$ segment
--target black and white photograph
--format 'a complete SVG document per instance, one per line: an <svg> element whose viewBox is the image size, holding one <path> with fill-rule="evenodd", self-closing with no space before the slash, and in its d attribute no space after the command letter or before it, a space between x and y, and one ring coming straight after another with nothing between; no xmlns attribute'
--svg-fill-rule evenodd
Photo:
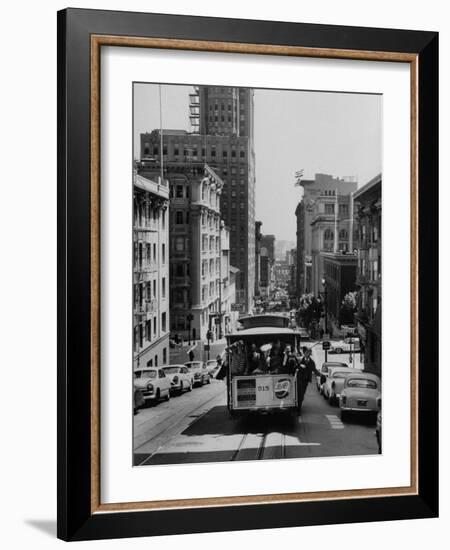
<svg viewBox="0 0 450 550"><path fill-rule="evenodd" d="M133 369L133 466L367 455L382 453L382 374L381 353L382 243L382 95L373 94L135 82L133 86L133 308L133 353L129 367Z"/></svg>

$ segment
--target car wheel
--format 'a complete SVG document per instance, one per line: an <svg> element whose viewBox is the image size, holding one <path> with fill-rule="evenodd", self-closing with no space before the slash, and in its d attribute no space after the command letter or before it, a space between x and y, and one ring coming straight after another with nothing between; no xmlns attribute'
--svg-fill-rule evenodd
<svg viewBox="0 0 450 550"><path fill-rule="evenodd" d="M336 405L335 404L335 399L334 395L330 395L329 398L329 404L332 406Z"/></svg>
<svg viewBox="0 0 450 550"><path fill-rule="evenodd" d="M344 353L343 352L342 348L338 347L334 349L335 353L340 354Z"/></svg>
<svg viewBox="0 0 450 550"><path fill-rule="evenodd" d="M167 392L167 394L165 398L166 401L169 401L171 397L170 392L170 388Z"/></svg>
<svg viewBox="0 0 450 550"><path fill-rule="evenodd" d="M343 410L341 410L340 416L342 421L346 421L347 417L347 412Z"/></svg>
<svg viewBox="0 0 450 550"><path fill-rule="evenodd" d="M180 388L179 393L182 394L183 392L183 383L181 380L180 384Z"/></svg>
<svg viewBox="0 0 450 550"><path fill-rule="evenodd" d="M209 375L208 374L207 380L207 384L210 384L211 383L211 379Z"/></svg>
<svg viewBox="0 0 450 550"><path fill-rule="evenodd" d="M156 401L159 401L160 399L160 389L158 388L156 392Z"/></svg>

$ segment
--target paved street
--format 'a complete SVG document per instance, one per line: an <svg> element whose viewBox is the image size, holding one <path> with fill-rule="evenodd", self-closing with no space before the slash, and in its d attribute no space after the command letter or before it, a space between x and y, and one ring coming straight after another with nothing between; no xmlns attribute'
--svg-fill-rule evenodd
<svg viewBox="0 0 450 550"><path fill-rule="evenodd" d="M212 380L210 384L152 407L140 410L134 419L135 451L134 465L189 463L246 460L377 454L377 448L372 421L362 418L357 418L341 423L338 407L330 406L318 392L314 383L309 385L302 408L302 415L294 420L281 415L269 416L258 415L231 419L226 408L226 386L224 381ZM328 360L348 361L348 354L333 355ZM319 367L323 352L315 348L315 361Z"/></svg>

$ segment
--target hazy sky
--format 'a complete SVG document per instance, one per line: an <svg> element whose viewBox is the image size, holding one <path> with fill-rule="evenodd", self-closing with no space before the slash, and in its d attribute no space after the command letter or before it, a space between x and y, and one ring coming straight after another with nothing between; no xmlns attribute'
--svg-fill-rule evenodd
<svg viewBox="0 0 450 550"><path fill-rule="evenodd" d="M304 179L313 179L315 173L324 173L336 176L356 176L359 188L381 171L381 142L382 98L378 95L255 89L255 146L256 168L256 219L263 221L262 234L275 234L277 238L295 241L296 223L294 212L301 195L301 188L294 186L296 170L304 169ZM138 158L140 145L139 134L160 127L160 118L158 85L146 84L135 84L134 121L134 155ZM162 85L162 120L163 128L190 130L188 114L189 96L192 86Z"/></svg>

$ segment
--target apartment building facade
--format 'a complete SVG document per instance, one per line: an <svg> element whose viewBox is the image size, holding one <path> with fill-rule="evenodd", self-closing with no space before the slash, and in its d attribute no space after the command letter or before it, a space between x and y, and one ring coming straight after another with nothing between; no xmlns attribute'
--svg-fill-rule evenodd
<svg viewBox="0 0 450 550"><path fill-rule="evenodd" d="M135 173L133 184L133 307L133 364L135 369L147 366L160 366L168 363L170 314L169 307L169 215L168 209L169 199L169 189L168 182L159 178L153 180L147 179Z"/></svg>

